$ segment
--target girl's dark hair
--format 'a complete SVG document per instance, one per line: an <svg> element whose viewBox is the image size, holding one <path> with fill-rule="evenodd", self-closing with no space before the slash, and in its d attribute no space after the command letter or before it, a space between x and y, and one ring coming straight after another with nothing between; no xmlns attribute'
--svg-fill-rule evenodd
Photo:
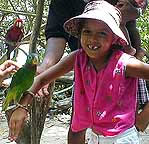
<svg viewBox="0 0 149 144"><path fill-rule="evenodd" d="M112 47L113 51L114 49L117 50L123 50L123 46L118 44L113 44Z"/></svg>
<svg viewBox="0 0 149 144"><path fill-rule="evenodd" d="M81 36L81 32L83 27L85 23L85 19L81 19L79 20L78 21L78 36L79 40Z"/></svg>
<svg viewBox="0 0 149 144"><path fill-rule="evenodd" d="M81 36L81 32L83 27L85 23L85 19L81 19L79 20L78 21L78 48L81 48L81 41L80 43Z"/></svg>

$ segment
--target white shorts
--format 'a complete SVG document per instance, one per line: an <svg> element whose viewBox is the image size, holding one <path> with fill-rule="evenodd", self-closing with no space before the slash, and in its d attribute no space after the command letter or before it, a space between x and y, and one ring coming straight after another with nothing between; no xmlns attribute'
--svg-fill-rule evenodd
<svg viewBox="0 0 149 144"><path fill-rule="evenodd" d="M113 137L106 137L99 135L98 135L93 132L90 134L90 138L89 139L88 144L141 144L141 140L140 140L138 131L136 129L134 125L133 127L118 135Z"/></svg>

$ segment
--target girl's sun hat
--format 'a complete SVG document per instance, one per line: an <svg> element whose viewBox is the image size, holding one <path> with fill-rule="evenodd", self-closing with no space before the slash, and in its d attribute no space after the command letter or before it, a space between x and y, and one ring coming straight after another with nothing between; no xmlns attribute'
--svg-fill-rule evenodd
<svg viewBox="0 0 149 144"><path fill-rule="evenodd" d="M79 31L79 27L81 20L88 19L93 19L105 22L107 25L112 31L115 34L116 38L115 44L119 44L124 46L129 44L128 43L128 42L120 28L121 14L119 10L115 7L107 2L103 0L98 0L96 1L92 1L87 4L84 11L81 15L76 16L70 19L64 23L64 27L65 31L72 35L76 37L79 37L80 33Z"/></svg>

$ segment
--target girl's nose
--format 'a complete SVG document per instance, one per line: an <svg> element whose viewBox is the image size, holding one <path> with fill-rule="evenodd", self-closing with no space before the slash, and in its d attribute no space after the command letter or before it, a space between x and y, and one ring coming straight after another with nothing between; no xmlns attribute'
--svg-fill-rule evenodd
<svg viewBox="0 0 149 144"><path fill-rule="evenodd" d="M96 34L93 34L90 38L91 41L94 42L98 42L98 38Z"/></svg>

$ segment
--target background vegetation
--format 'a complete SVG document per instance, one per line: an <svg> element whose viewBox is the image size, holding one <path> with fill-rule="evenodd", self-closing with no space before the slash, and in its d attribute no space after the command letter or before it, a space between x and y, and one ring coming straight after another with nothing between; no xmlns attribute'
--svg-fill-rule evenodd
<svg viewBox="0 0 149 144"><path fill-rule="evenodd" d="M148 7L144 14L142 14L144 15L140 17L137 21L137 25L140 32L142 44L142 48L145 48L148 52L149 54L149 5Z"/></svg>
<svg viewBox="0 0 149 144"><path fill-rule="evenodd" d="M4 51L5 51L5 47L4 43L5 35L7 31L13 24L16 19L19 18L23 19L24 25L24 37L21 43L24 44L28 44L29 42L32 31L33 26L36 14L36 9L38 0L0 0L0 48ZM44 30L47 18L48 12L48 7L50 3L50 0L46 0L44 5L44 9L42 21L40 33L37 44L38 46L38 50L42 59L44 51L46 44L44 33Z"/></svg>

